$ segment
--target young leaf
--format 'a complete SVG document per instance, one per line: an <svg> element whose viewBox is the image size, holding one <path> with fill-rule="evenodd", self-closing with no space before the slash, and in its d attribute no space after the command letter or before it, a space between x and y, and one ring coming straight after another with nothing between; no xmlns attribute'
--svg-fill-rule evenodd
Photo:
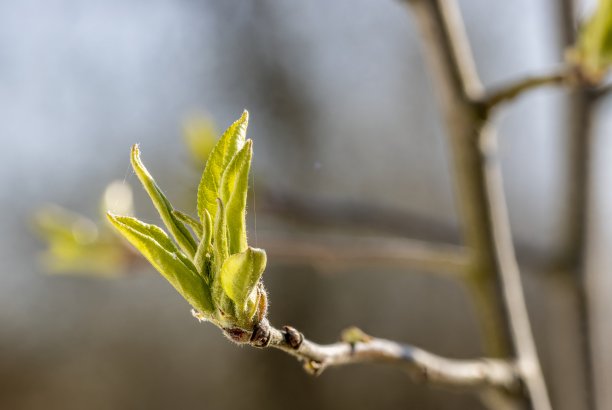
<svg viewBox="0 0 612 410"><path fill-rule="evenodd" d="M212 224L210 214L205 209L205 214L204 225L201 234L201 239L199 244L194 258L194 262L197 268L205 279L205 280L209 281L209 276L206 267L207 255L210 251L211 246L212 230Z"/></svg>
<svg viewBox="0 0 612 410"><path fill-rule="evenodd" d="M235 303L237 307L246 312L248 298L257 285L266 266L266 254L264 250L250 247L244 252L236 254L229 257L223 264L220 275L221 283L224 291Z"/></svg>
<svg viewBox="0 0 612 410"><path fill-rule="evenodd" d="M579 34L578 43L577 57L579 61L584 67L589 75L594 76L595 81L604 75L606 70L612 65L612 0L599 0L597 8L594 13L581 29Z"/></svg>
<svg viewBox="0 0 612 410"><path fill-rule="evenodd" d="M165 232L156 226L144 223L132 217L118 216L108 213L108 219L117 230L135 247L140 251L143 255L173 286L194 308L204 313L212 313L213 305L209 291L193 264L177 248Z"/></svg>
<svg viewBox="0 0 612 410"><path fill-rule="evenodd" d="M228 234L228 246L230 255L237 253L244 252L247 247L247 241L245 216L248 186L248 178L252 156L252 140L247 140L244 146L234 157L227 167L222 177L221 184L221 199L225 205L225 219L227 224Z"/></svg>
<svg viewBox="0 0 612 410"><path fill-rule="evenodd" d="M207 209L214 221L216 218L217 205L216 200L219 196L219 189L221 177L223 172L231 160L242 147L245 142L248 123L248 112L245 110L240 118L227 129L216 144L209 156L199 185L197 203L198 215L203 223L204 210Z"/></svg>
<svg viewBox="0 0 612 410"><path fill-rule="evenodd" d="M172 213L176 218L186 226L190 226L198 239L202 238L202 225L199 221L187 214L177 210L173 210Z"/></svg>
<svg viewBox="0 0 612 410"><path fill-rule="evenodd" d="M224 205L221 199L217 198L217 210L214 224L213 241L212 239L213 244L215 263L217 267L217 271L221 268L222 264L229 255L227 241L227 227L225 218Z"/></svg>
<svg viewBox="0 0 612 410"><path fill-rule="evenodd" d="M138 145L134 144L131 151L131 162L135 172L152 201L162 220L170 232L174 237L181 249L192 259L195 254L197 244L185 226L173 213L174 209L159 187L158 187L153 178L144 165L141 160Z"/></svg>

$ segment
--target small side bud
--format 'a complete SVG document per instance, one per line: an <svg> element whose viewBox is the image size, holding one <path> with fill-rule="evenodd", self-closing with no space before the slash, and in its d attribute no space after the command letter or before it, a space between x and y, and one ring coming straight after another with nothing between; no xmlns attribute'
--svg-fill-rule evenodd
<svg viewBox="0 0 612 410"><path fill-rule="evenodd" d="M356 327L351 327L342 331L341 337L341 341L352 344L359 342L363 342L363 343L371 341L372 337L364 332L360 329Z"/></svg>
<svg viewBox="0 0 612 410"><path fill-rule="evenodd" d="M303 341L303 335L298 331L294 328L290 326L284 326L283 328L284 332L284 336L285 340L289 346L296 350L300 347Z"/></svg>

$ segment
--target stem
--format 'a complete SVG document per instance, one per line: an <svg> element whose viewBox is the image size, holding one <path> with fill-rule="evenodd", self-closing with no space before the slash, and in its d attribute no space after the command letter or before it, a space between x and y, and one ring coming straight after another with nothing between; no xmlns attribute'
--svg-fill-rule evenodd
<svg viewBox="0 0 612 410"><path fill-rule="evenodd" d="M586 391L585 398L586 409L595 409L595 389L593 369L593 359L590 342L590 318L586 286L586 241L589 227L587 217L591 192L590 187L591 180L590 159L593 142L593 112L599 97L603 95L601 89L593 90L589 86L579 85L570 93L570 107L567 119L569 128L568 169L567 177L569 190L568 229L564 246L562 250L567 273L562 279L567 284L575 302L579 321L577 325L581 336L579 341L583 366L581 373ZM561 28L564 47L571 46L576 42L575 20L576 16L574 0L564 0L561 4Z"/></svg>
<svg viewBox="0 0 612 410"><path fill-rule="evenodd" d="M496 280L490 278L494 269L494 255L492 235L487 223L489 210L484 199L486 197L481 162L481 155L478 149L479 130L483 122L482 114L471 100L482 96L482 90L473 70L459 67L470 67L469 51L466 58L465 46L459 47L465 51L459 54L455 52L455 45L458 41L457 30L462 31L460 23L455 13L449 20L447 7L450 3L441 4L437 1L417 0L410 2L417 22L420 27L425 55L431 71L446 122L452 155L455 181L455 194L463 228L464 240L470 251L470 279L468 289L472 292L483 329L487 353L492 356L506 357L512 354L505 309L499 301L501 294ZM447 15L441 15L446 9ZM471 84L470 88L464 85Z"/></svg>
<svg viewBox="0 0 612 410"><path fill-rule="evenodd" d="M508 393L517 394L522 387L515 365L504 360L492 359L455 360L442 357L410 345L403 344L362 334L360 340L352 342L340 342L324 345L318 344L307 339L294 328L287 326L280 330L270 326L265 318L254 330L248 344L259 348L271 347L281 350L297 358L304 363L304 367L309 373L317 375L327 368L331 367L362 363L382 363L399 367L410 372L415 379L434 385L468 388L494 387Z"/></svg>
<svg viewBox="0 0 612 410"><path fill-rule="evenodd" d="M497 107L501 104L510 101L527 92L541 87L547 85L562 85L567 81L569 72L566 68L558 71L543 75L526 77L501 87L498 89L489 93L481 102L487 111Z"/></svg>
<svg viewBox="0 0 612 410"><path fill-rule="evenodd" d="M496 291L502 293L495 311L500 312L498 323L499 333L512 335L511 353L516 357L527 391L527 400L535 410L550 410L551 406L542 373L528 316L520 274L514 251L504 195L499 162L496 156L496 137L487 126L487 112L476 102L482 95L482 87L477 76L461 18L454 0L415 0L411 2L421 29L426 55L439 93L444 114L454 161L458 201L467 245L473 253L473 278L492 278L496 285Z"/></svg>

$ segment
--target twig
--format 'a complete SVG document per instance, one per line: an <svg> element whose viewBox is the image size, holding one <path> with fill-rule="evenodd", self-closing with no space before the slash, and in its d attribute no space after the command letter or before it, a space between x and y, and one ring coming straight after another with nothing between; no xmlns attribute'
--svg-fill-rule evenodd
<svg viewBox="0 0 612 410"><path fill-rule="evenodd" d="M537 76L532 76L520 79L512 83L503 86L491 92L482 99L481 103L487 111L497 107L503 103L508 102L529 91L548 85L562 85L567 81L570 71L567 69L562 69L554 72Z"/></svg>
<svg viewBox="0 0 612 410"><path fill-rule="evenodd" d="M373 231L400 236L409 236L417 232L421 239L440 242L458 243L460 236L456 227L403 210L377 204L358 201L335 199L326 199L311 195L306 196L265 186L258 182L257 200L258 206L258 212L264 212L276 218L309 226L320 226L340 228L346 231Z"/></svg>
<svg viewBox="0 0 612 410"><path fill-rule="evenodd" d="M612 83L608 83L595 90L593 93L593 98L598 101L608 96L612 93Z"/></svg>
<svg viewBox="0 0 612 410"><path fill-rule="evenodd" d="M265 187L258 189L258 212L265 212L267 217L309 228L333 228L341 231L343 235L356 232L363 232L381 234L402 238L411 238L418 243L433 244L435 249L438 243L443 243L442 248L448 248L452 251L466 251L459 245L460 235L455 225L427 219L412 213L369 203L338 200L325 200L321 198L304 197L284 191L273 190ZM554 271L565 268L566 264L560 266L552 253L536 249L526 242L516 241L515 245L520 262L533 271ZM311 247L310 240L315 240L314 236L298 237L294 240L305 245L296 254L296 263L308 263L321 255L317 250L318 246ZM334 269L341 270L346 266L355 266L350 253L338 252L333 255ZM269 232L270 240L276 243L283 237L287 243L278 245L286 247L295 238L285 232L281 234ZM283 263L292 263L293 250L288 249L279 249L279 257L284 257ZM374 245L368 252L375 256L378 247ZM393 265L398 266L402 263L400 258L394 260ZM342 236L342 240L349 240L348 236ZM411 258L407 258L409 266ZM331 247L335 246L332 239Z"/></svg>
<svg viewBox="0 0 612 410"><path fill-rule="evenodd" d="M530 395L530 400L534 409L550 410L551 406L539 361L538 355L530 324L519 267L516 259L507 211L500 166L494 155L496 151L496 136L492 129L485 127L481 135L482 140L483 157L487 159L483 164L485 176L487 199L490 210L490 228L493 234L495 251L495 258L508 311L513 339L518 359L518 364Z"/></svg>
<svg viewBox="0 0 612 410"><path fill-rule="evenodd" d="M276 234L259 233L259 241L274 261L288 261L292 263L307 263L323 270L340 270L362 266L391 267L399 266L410 270L451 275L458 277L466 273L469 265L468 254L464 248L458 246L429 243L410 239L381 237L360 237L338 235L330 236L324 236L304 235L287 237Z"/></svg>
<svg viewBox="0 0 612 410"><path fill-rule="evenodd" d="M435 385L451 387L472 388L482 388L489 387L496 388L508 393L517 394L521 389L521 382L515 365L505 360L491 359L455 360L442 357L413 346L399 343L362 334L360 340L321 345L304 338L303 334L292 327L286 326L281 330L273 328L265 318L250 334L237 334L231 330L226 332L229 338L239 343L246 343L259 348L272 347L283 351L295 357L303 363L305 370L312 374L318 375L327 368L331 367L362 363L382 363L399 367L410 372L415 379Z"/></svg>
<svg viewBox="0 0 612 410"><path fill-rule="evenodd" d="M568 190L567 229L561 258L565 268L565 275L559 275L558 280L562 281L563 289L567 289L571 295L567 300L574 300L577 319L576 327L580 332L578 342L581 352L581 368L576 369L577 375L568 381L576 386L578 391L585 391L583 404L586 409L595 409L595 389L593 369L593 357L591 349L590 318L586 288L586 243L589 229L588 210L591 197L591 165L590 158L593 145L594 108L602 95L602 89L593 89L587 86L579 86L572 90L568 115L566 119L569 130L567 154L567 182ZM564 46L572 46L576 41L576 8L574 0L565 0L560 3L561 29Z"/></svg>
<svg viewBox="0 0 612 410"><path fill-rule="evenodd" d="M483 223L489 212L483 198L485 198L483 178L478 149L479 128L484 120L481 113L471 102L482 96L482 88L473 71L466 68L460 71L459 67L468 67L465 53L457 54L455 50L457 24L455 15L452 22L447 22L448 16L441 13L447 8L438 1L415 0L410 3L421 32L424 56L427 60L446 124L449 143L453 157L453 175L455 179L455 194L465 241L472 254L472 264L469 275L473 278L469 284L474 296L473 300L480 303L475 310L479 315L488 354L492 356L507 357L513 353L509 338L509 327L499 288L494 278L494 265L491 233ZM463 31L461 24L459 20L459 31ZM449 26L453 28L453 33L449 33ZM464 85L471 84L470 88Z"/></svg>
<svg viewBox="0 0 612 410"><path fill-rule="evenodd" d="M526 386L527 400L535 410L550 410L551 406L535 346L525 302L520 274L514 253L499 164L496 154L495 135L486 128L487 112L475 102L481 98L482 88L478 78L456 2L451 0L412 0L412 5L423 35L423 43L438 89L453 153L460 212L468 246L475 256L472 273L476 286L481 279L491 278L503 297L498 299L503 305L495 306L502 313L499 317L498 328L504 335L509 329L512 337L512 353L517 359Z"/></svg>

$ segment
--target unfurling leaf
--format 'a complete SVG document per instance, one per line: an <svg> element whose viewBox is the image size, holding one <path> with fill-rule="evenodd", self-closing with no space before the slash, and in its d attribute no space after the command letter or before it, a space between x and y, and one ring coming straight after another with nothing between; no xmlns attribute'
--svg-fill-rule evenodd
<svg viewBox="0 0 612 410"><path fill-rule="evenodd" d="M212 232L212 224L210 214L205 210L205 217L202 229L200 241L194 258L194 262L197 268L208 283L210 283L210 273L207 268L209 257L209 253L212 252L211 246Z"/></svg>
<svg viewBox="0 0 612 410"><path fill-rule="evenodd" d="M216 144L209 156L198 188L197 208L200 219L203 223L204 214L204 210L207 209L214 221L216 217L217 205L216 201L219 196L219 189L223 172L234 156L241 149L245 142L246 138L246 131L248 124L248 112L245 110L240 118L227 129Z"/></svg>
<svg viewBox="0 0 612 410"><path fill-rule="evenodd" d="M217 198L217 210L214 224L213 239L213 246L216 269L218 271L221 267L229 255L227 243L227 226L225 218L224 205L221 199Z"/></svg>
<svg viewBox="0 0 612 410"><path fill-rule="evenodd" d="M115 228L135 247L140 251L143 255L173 286L194 308L204 313L212 313L213 305L209 291L204 281L199 275L194 265L177 248L165 232L157 226L144 223L132 217L118 216L108 213L108 218Z"/></svg>
<svg viewBox="0 0 612 410"><path fill-rule="evenodd" d="M245 219L249 176L252 154L252 141L245 138L249 114L245 111L239 120L232 124L215 145L209 157L198 188L198 220L174 209L157 185L140 160L137 145L132 148L132 165L169 230L182 250L178 249L172 240L158 227L145 224L132 218L109 215L111 222L196 309L199 318L206 318L225 330L238 330L245 335L266 317L267 305L267 295L260 280L266 265L266 255L263 250L248 247ZM189 225L199 239L197 245L188 228Z"/></svg>
<svg viewBox="0 0 612 410"><path fill-rule="evenodd" d="M597 8L594 13L582 27L578 37L577 47L572 58L578 62L586 75L593 81L597 82L602 79L607 70L612 64L612 0L599 0Z"/></svg>
<svg viewBox="0 0 612 410"><path fill-rule="evenodd" d="M160 216L167 228L173 236L182 250L191 258L195 255L197 244L186 227L173 213L174 209L142 162L140 156L138 145L134 144L131 151L131 162L135 172L152 201Z"/></svg>
<svg viewBox="0 0 612 410"><path fill-rule="evenodd" d="M223 264L220 274L221 285L224 291L236 305L237 311L247 312L247 302L255 290L266 266L266 254L264 250L250 247L244 252L232 255Z"/></svg>
<svg viewBox="0 0 612 410"><path fill-rule="evenodd" d="M221 199L225 205L225 218L227 227L229 254L244 252L247 247L247 241L245 216L248 187L248 178L252 156L252 140L247 140L244 146L234 157L223 174L221 181Z"/></svg>
<svg viewBox="0 0 612 410"><path fill-rule="evenodd" d="M198 239L202 238L202 225L199 221L187 214L183 212L177 210L173 210L172 213L176 218L186 226L190 226Z"/></svg>

